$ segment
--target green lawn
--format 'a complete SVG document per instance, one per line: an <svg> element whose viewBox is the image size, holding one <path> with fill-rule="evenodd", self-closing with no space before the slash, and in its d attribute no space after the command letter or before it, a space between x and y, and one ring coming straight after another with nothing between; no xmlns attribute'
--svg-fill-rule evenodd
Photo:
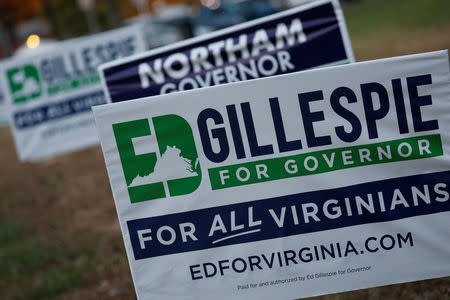
<svg viewBox="0 0 450 300"><path fill-rule="evenodd" d="M343 8L351 40L357 60L363 60L416 53L419 52L446 49L450 48L450 0L363 0L359 3L343 5Z"/></svg>
<svg viewBox="0 0 450 300"><path fill-rule="evenodd" d="M357 39L361 36L370 35L376 37L385 32L396 32L413 31L433 28L450 24L450 1L446 0L363 0L361 3L344 5L344 10L350 34L353 38Z"/></svg>

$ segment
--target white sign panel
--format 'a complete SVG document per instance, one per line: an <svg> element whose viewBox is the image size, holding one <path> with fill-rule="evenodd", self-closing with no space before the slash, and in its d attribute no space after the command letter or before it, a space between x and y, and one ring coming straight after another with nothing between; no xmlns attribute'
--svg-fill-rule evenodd
<svg viewBox="0 0 450 300"><path fill-rule="evenodd" d="M98 143L98 139L90 106L106 103L97 69L98 65L122 57L146 50L140 24L85 37L79 38L60 43L53 50L49 50L30 57L13 57L0 63L2 87L6 102L10 107L11 124L19 157L21 161L42 159L48 156L89 146Z"/></svg>
<svg viewBox="0 0 450 300"><path fill-rule="evenodd" d="M448 52L440 51L309 71L191 91L93 107L137 294L140 299L292 299L450 275L450 118L450 82Z"/></svg>

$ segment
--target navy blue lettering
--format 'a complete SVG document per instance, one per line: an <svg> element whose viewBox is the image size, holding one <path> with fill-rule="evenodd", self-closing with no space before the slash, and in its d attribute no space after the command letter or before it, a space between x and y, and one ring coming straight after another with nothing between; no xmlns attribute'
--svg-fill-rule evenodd
<svg viewBox="0 0 450 300"><path fill-rule="evenodd" d="M264 155L272 154L274 153L272 145L264 145L260 146L258 143L254 123L250 106L248 102L243 102L245 103L241 103L241 107L248 139L250 150L252 157Z"/></svg>
<svg viewBox="0 0 450 300"><path fill-rule="evenodd" d="M356 141L360 137L362 130L361 123L356 115L352 112L347 109L342 105L340 101L342 98L346 98L348 103L357 103L357 98L354 92L350 88L346 87L339 87L333 91L330 97L330 101L332 109L340 116L346 120L351 124L352 128L350 132L346 132L344 126L339 126L335 127L335 131L337 136L343 141L350 143Z"/></svg>
<svg viewBox="0 0 450 300"><path fill-rule="evenodd" d="M204 277L200 276L195 276L195 274L200 273L202 272L199 270L194 270L194 268L198 268L201 266L198 264L196 265L192 265L189 267L190 269L191 276L192 280L202 279Z"/></svg>
<svg viewBox="0 0 450 300"><path fill-rule="evenodd" d="M71 66L72 64L73 73L78 76L82 74L83 73L79 66L74 53L70 53L69 55Z"/></svg>
<svg viewBox="0 0 450 300"><path fill-rule="evenodd" d="M212 146L207 125L207 120L212 119L215 125L222 124L224 123L223 119L220 113L213 109L209 108L202 111L199 115L197 121L203 149L205 155L210 161L218 163L222 162L228 158L229 152L229 146L226 134L225 128L223 127L211 129L211 134L213 139L217 139L219 146L219 152L216 153L212 148Z"/></svg>
<svg viewBox="0 0 450 300"><path fill-rule="evenodd" d="M236 153L236 157L239 159L245 158L246 157L243 143L242 135L241 133L238 119L235 106L233 105L228 105L226 107L230 124L232 135Z"/></svg>
<svg viewBox="0 0 450 300"><path fill-rule="evenodd" d="M49 60L47 59L43 59L40 64L40 72L44 81L48 83L52 83L53 81L53 73L51 69L51 64Z"/></svg>
<svg viewBox="0 0 450 300"><path fill-rule="evenodd" d="M392 82L393 91L395 104L397 114L397 118L399 130L400 135L401 134L408 133L409 131L406 115L405 105L404 100L402 88L401 79L393 79Z"/></svg>
<svg viewBox="0 0 450 300"><path fill-rule="evenodd" d="M310 102L323 100L323 92L319 90L320 91L316 91L298 94L299 103L303 119L303 123L307 141L308 147L314 147L327 145L331 144L331 136L323 136L317 137L315 134L313 124L314 122L323 121L324 119L324 115L322 111L311 112L310 106Z"/></svg>
<svg viewBox="0 0 450 300"><path fill-rule="evenodd" d="M217 274L217 270L216 266L212 263L209 262L205 263L204 262L203 266L205 277L206 278L215 276ZM209 270L207 266L212 267L212 271L211 272L211 267Z"/></svg>
<svg viewBox="0 0 450 300"><path fill-rule="evenodd" d="M127 56L133 54L135 51L134 40L136 39L132 36L126 39L124 43L126 48L123 50L125 50L123 54L125 56Z"/></svg>
<svg viewBox="0 0 450 300"><path fill-rule="evenodd" d="M225 263L229 263L229 260L221 260L219 261L218 261L220 273L223 277L224 273L223 271L226 269L229 269L230 268L229 265L222 265Z"/></svg>
<svg viewBox="0 0 450 300"><path fill-rule="evenodd" d="M378 133L377 128L376 121L384 118L387 114L389 110L389 100L387 91L384 86L376 82L361 84L361 90L365 113L367 124L369 139L373 139L378 138ZM379 99L380 106L377 110L375 107L372 96L373 92L377 94Z"/></svg>
<svg viewBox="0 0 450 300"><path fill-rule="evenodd" d="M107 44L107 48L109 52L110 56L111 59L113 60L118 58L119 56L118 50L116 44L114 42L110 42Z"/></svg>
<svg viewBox="0 0 450 300"><path fill-rule="evenodd" d="M432 105L432 99L431 95L427 95L421 96L418 95L418 86L428 85L432 84L432 78L430 74L426 75L416 76L407 78L407 84L409 95L414 128L415 132L434 130L439 128L438 121L434 120L423 121L421 113L421 107L423 106Z"/></svg>
<svg viewBox="0 0 450 300"><path fill-rule="evenodd" d="M102 45L97 45L95 49L96 57L99 58L102 63L104 63L108 61L108 59L104 54L104 46Z"/></svg>
<svg viewBox="0 0 450 300"><path fill-rule="evenodd" d="M302 144L300 139L291 141L287 141L280 108L278 98L274 97L269 99L276 136L279 149L280 152L284 152L302 149Z"/></svg>
<svg viewBox="0 0 450 300"><path fill-rule="evenodd" d="M91 53L90 55L91 50L90 48L86 48L82 50L82 56L84 64L87 70L91 72L95 71L95 67L93 66L92 65L92 60Z"/></svg>

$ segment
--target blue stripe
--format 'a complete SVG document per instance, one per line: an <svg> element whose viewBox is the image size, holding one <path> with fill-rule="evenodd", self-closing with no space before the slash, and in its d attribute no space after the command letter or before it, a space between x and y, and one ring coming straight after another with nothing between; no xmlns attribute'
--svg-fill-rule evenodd
<svg viewBox="0 0 450 300"><path fill-rule="evenodd" d="M442 172L390 179L333 189L294 194L273 198L180 213L128 221L127 224L134 254L136 260L165 255L199 250L277 238L377 222L383 222L418 216L450 211L450 201L444 197L450 183L450 171ZM176 231L176 241L170 245L163 245L157 241L157 230L162 226L170 226ZM362 208L363 213L358 215L354 197L359 196L367 201L367 194L372 194L375 213L370 213ZM336 199L343 215L334 219L327 218L323 209L324 203L330 199ZM195 235L199 240L193 241L188 238L186 243L180 238L179 225L187 222L194 224L196 228ZM309 223L304 222L302 210L302 204L316 204L318 208L317 216L321 221L315 221L311 218ZM428 185L430 200L429 204L418 198L418 206L414 205L411 191L413 186L423 192L424 185ZM208 237L213 219L219 213L228 232L224 234L218 231L212 237ZM282 207L286 207L284 227L279 228L269 212L271 208L279 217ZM145 241L145 250L141 248L137 231L151 229L151 241ZM391 210L391 205L394 194L400 192L404 197L409 207L399 203ZM236 220L235 224L244 224L245 228L231 233L230 213L235 212ZM249 207L253 208L254 221L259 220L263 221L260 226L248 227L248 215ZM299 222L297 226L293 220L290 206L296 206ZM383 213L378 198L378 192L382 192L386 209ZM350 198L352 216L348 215L344 198ZM166 240L170 239L169 231L163 231L162 238ZM446 184L436 190L436 184ZM253 231L247 235L243 233L248 231ZM209 199L213 205L215 199Z"/></svg>
<svg viewBox="0 0 450 300"><path fill-rule="evenodd" d="M43 124L52 121L65 118L91 110L91 107L95 105L105 104L106 100L102 91L100 90L69 99L65 101L54 103L23 111L16 112L13 117L15 126L18 129L25 129Z"/></svg>

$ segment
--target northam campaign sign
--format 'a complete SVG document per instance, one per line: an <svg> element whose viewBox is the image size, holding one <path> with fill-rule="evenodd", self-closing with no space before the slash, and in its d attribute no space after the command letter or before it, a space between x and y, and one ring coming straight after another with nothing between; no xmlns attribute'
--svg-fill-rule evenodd
<svg viewBox="0 0 450 300"><path fill-rule="evenodd" d="M152 50L135 56L105 64L99 67L105 92L110 102L115 102L222 84L288 73L328 65L345 64L355 61L341 8L337 0L316 1L316 2L209 34Z"/></svg>

